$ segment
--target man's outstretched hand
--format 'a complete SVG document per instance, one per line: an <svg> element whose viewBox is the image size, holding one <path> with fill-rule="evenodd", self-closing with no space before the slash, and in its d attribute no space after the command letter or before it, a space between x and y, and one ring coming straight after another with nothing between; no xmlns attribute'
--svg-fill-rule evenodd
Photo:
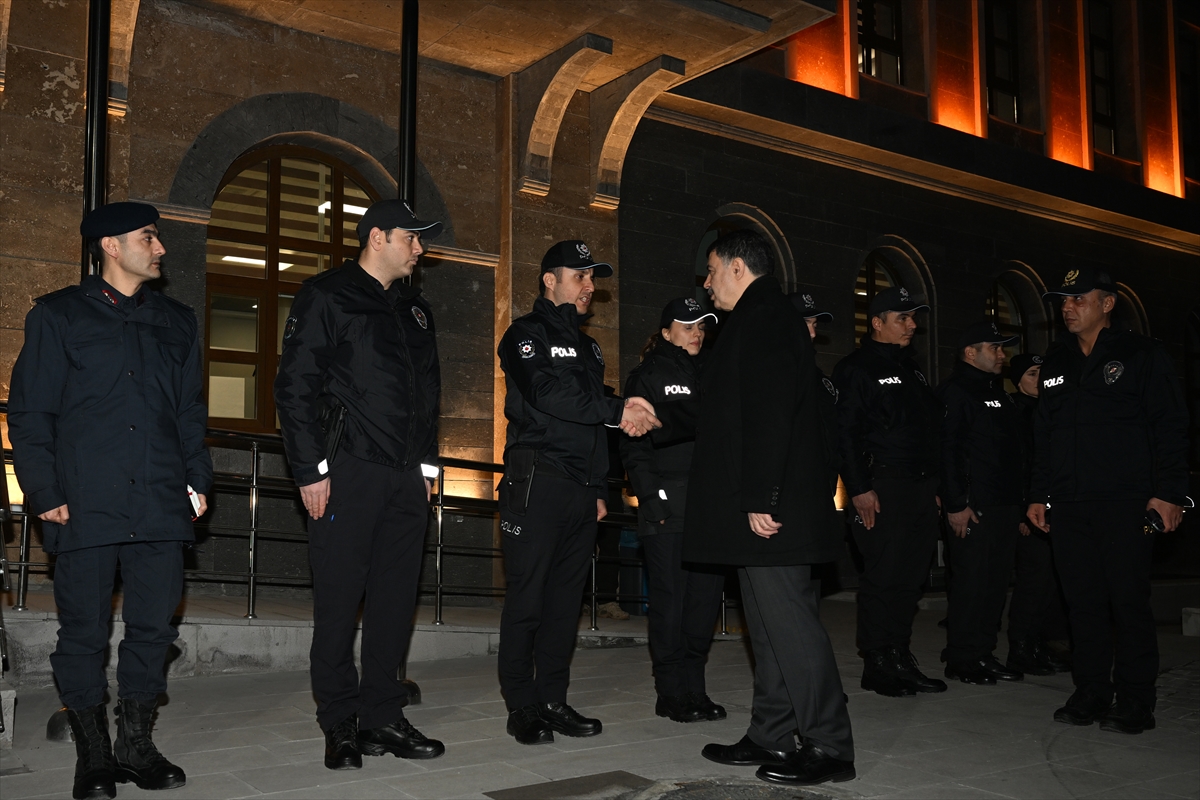
<svg viewBox="0 0 1200 800"><path fill-rule="evenodd" d="M636 437L641 436L654 429L661 428L661 423L656 417L653 406L643 397L631 397L626 399L620 427L626 434Z"/></svg>

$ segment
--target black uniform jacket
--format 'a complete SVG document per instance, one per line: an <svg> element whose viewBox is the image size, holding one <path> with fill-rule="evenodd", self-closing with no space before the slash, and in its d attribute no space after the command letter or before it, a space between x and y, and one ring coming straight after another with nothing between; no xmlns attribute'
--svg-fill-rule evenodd
<svg viewBox="0 0 1200 800"><path fill-rule="evenodd" d="M339 449L360 459L403 470L436 462L438 453L437 424L440 389L440 369L431 310L418 289L395 280L387 290L355 261L348 261L341 267L307 279L296 297L284 331L283 348L274 390L287 455L296 483L304 487L328 476L327 446L320 413L335 400L347 409L345 426Z"/></svg>
<svg viewBox="0 0 1200 800"><path fill-rule="evenodd" d="M666 416L669 407L685 404L696 407L690 415L691 425L674 429L665 427L638 438L623 436L620 442L621 457L638 502L639 516L644 523L638 530L643 533L659 532L657 523L668 520L682 522L685 508L687 478L692 462L695 434L695 422L700 398L699 369L706 355L703 351L694 357L682 348L664 340L659 342L631 372L626 382L625 395L644 397L660 412ZM682 532L681 525L668 525L661 528L670 532Z"/></svg>
<svg viewBox="0 0 1200 800"><path fill-rule="evenodd" d="M497 351L506 380L505 414L508 420L506 451L517 446L537 450L539 463L581 484L597 487L599 497L607 497L606 478L608 467L607 438L602 426L619 426L623 411L622 400L604 395L604 360L598 343L579 329L583 319L570 302L557 307L545 297L538 297L531 313L515 320L503 336Z"/></svg>
<svg viewBox="0 0 1200 800"><path fill-rule="evenodd" d="M1074 337L1050 350L1040 372L1041 385L1035 423L1035 454L1031 502L1110 500L1136 500L1144 503L1153 497L1183 505L1188 485L1186 428L1188 422L1180 382L1162 344L1141 335L1103 328L1090 355L1085 358Z"/></svg>
<svg viewBox="0 0 1200 800"><path fill-rule="evenodd" d="M1022 435L1024 443L1022 473L1022 514L1029 503L1034 447L1034 418L1038 404L1038 399L1018 391L1011 394L1010 397L1021 413Z"/></svg>
<svg viewBox="0 0 1200 800"><path fill-rule="evenodd" d="M1022 412L1003 389L1002 376L980 370L960 359L955 365L950 377L938 387L936 394L945 407L941 494L944 510L958 512L969 506L976 510L986 506L1005 505L1019 506L1025 498L1023 473L1025 434Z"/></svg>
<svg viewBox="0 0 1200 800"><path fill-rule="evenodd" d="M68 524L43 523L44 547L51 554L116 543L147 541L193 541L192 509L186 487L207 495L212 485L212 463L204 443L208 414L202 398L202 361L193 309L143 286L133 298L125 298L95 275L76 285L39 298L26 318L25 341L12 375L8 416L16 473L33 514L68 505Z"/></svg>
<svg viewBox="0 0 1200 800"><path fill-rule="evenodd" d="M683 556L686 561L739 565L770 566L834 561L841 551L842 529L833 501L837 469L826 445L821 422L822 389L816 380L815 352L803 317L783 294L775 278L767 276L750 283L726 322L701 375L701 407L692 468L689 475ZM759 537L750 529L747 512L771 513L783 527L770 538Z"/></svg>
<svg viewBox="0 0 1200 800"><path fill-rule="evenodd" d="M849 494L855 497L872 489L872 471L884 467L914 474L938 474L941 457L940 441L943 413L941 404L913 359L911 349L875 341L867 334L862 340L859 349L842 359L834 369L833 381L840 393L838 407L842 476Z"/></svg>

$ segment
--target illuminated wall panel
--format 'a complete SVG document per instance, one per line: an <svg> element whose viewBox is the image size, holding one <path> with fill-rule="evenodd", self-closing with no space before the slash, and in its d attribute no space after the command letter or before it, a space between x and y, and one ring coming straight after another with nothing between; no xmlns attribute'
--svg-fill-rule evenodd
<svg viewBox="0 0 1200 800"><path fill-rule="evenodd" d="M1047 154L1056 160L1090 169L1092 162L1090 127L1087 123L1087 106L1083 41L1083 19L1082 0L1046 0L1046 45L1047 51L1048 119L1046 127Z"/></svg>
<svg viewBox="0 0 1200 800"><path fill-rule="evenodd" d="M974 2L937 3L935 21L936 58L931 102L933 122L975 135L984 135L979 67L980 63L977 6Z"/></svg>
<svg viewBox="0 0 1200 800"><path fill-rule="evenodd" d="M1141 72L1143 108L1143 155L1145 183L1148 187L1180 197L1184 195L1176 96L1174 47L1170 4L1147 3L1143 5L1141 20L1142 57Z"/></svg>
<svg viewBox="0 0 1200 800"><path fill-rule="evenodd" d="M787 78L848 96L855 96L851 54L852 30L847 22L853 18L850 12L850 0L839 0L837 13L832 17L798 32L787 40L786 51Z"/></svg>

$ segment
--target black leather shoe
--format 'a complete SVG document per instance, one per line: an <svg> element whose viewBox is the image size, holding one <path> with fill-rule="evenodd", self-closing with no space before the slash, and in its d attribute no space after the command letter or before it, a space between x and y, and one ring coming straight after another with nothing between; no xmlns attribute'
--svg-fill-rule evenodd
<svg viewBox="0 0 1200 800"><path fill-rule="evenodd" d="M370 729L359 729L357 738L358 746L363 755L374 756L381 756L389 753L399 758L412 759L431 759L444 755L445 747L441 741L430 739L421 733L404 717L390 724Z"/></svg>
<svg viewBox="0 0 1200 800"><path fill-rule="evenodd" d="M360 769L362 765L361 753L358 744L358 723L356 714L353 714L325 731L325 745L324 764L326 768L333 770Z"/></svg>
<svg viewBox="0 0 1200 800"><path fill-rule="evenodd" d="M1029 675L1040 676L1046 676L1054 674L1055 670L1048 662L1039 642L1031 638L1023 640L1010 640L1010 645L1006 663L1007 668Z"/></svg>
<svg viewBox="0 0 1200 800"><path fill-rule="evenodd" d="M916 658L908 649L895 646L888 649L886 657L901 683L916 693L938 693L946 691L948 687L944 681L926 676L919 670Z"/></svg>
<svg viewBox="0 0 1200 800"><path fill-rule="evenodd" d="M1100 717L1100 730L1130 734L1140 734L1145 731L1154 729L1156 725L1155 719L1151 710L1147 705L1133 698L1122 696L1118 696L1110 709Z"/></svg>
<svg viewBox="0 0 1200 800"><path fill-rule="evenodd" d="M839 760L828 755L814 745L807 744L783 764L760 766L756 773L756 777L769 782L793 785L814 785L827 782L844 782L856 778L856 772L852 761Z"/></svg>
<svg viewBox="0 0 1200 800"><path fill-rule="evenodd" d="M989 654L979 661L979 666L998 680L1013 682L1023 680L1024 676L1022 672L1011 669L1000 663L993 655Z"/></svg>
<svg viewBox="0 0 1200 800"><path fill-rule="evenodd" d="M554 742L553 731L540 714L538 706L534 705L528 705L510 712L506 728L507 733L515 738L518 743L526 745L534 745Z"/></svg>
<svg viewBox="0 0 1200 800"><path fill-rule="evenodd" d="M1113 696L1111 690L1104 690L1093 687L1084 687L1076 690L1074 694L1069 698L1065 706L1054 711L1054 720L1062 723L1080 726L1088 726L1108 713Z"/></svg>
<svg viewBox="0 0 1200 800"><path fill-rule="evenodd" d="M1061 641L1047 641L1042 648L1047 664L1053 668L1059 673L1070 673L1072 669L1069 642Z"/></svg>
<svg viewBox="0 0 1200 800"><path fill-rule="evenodd" d="M691 695L684 694L671 696L658 695L655 710L656 715L660 717L666 717L676 722L683 723L689 723L699 721L704 718L700 710L693 704Z"/></svg>
<svg viewBox="0 0 1200 800"><path fill-rule="evenodd" d="M711 761L722 764L735 766L774 765L782 764L794 755L796 751L778 751L766 749L756 744L747 735L733 745L724 745L713 743L707 744L702 750L702 756Z"/></svg>
<svg viewBox="0 0 1200 800"><path fill-rule="evenodd" d="M72 797L76 800L99 800L104 797L110 800L116 797L116 769L110 737L106 709L103 703L83 709L67 709L67 715L77 752L77 759L72 788Z"/></svg>
<svg viewBox="0 0 1200 800"><path fill-rule="evenodd" d="M883 696L894 697L912 696L916 694L915 690L900 680L899 676L887 658L887 649L868 651L865 657L864 669L860 685L864 690L873 691Z"/></svg>
<svg viewBox="0 0 1200 800"><path fill-rule="evenodd" d="M701 715L701 719L711 721L722 720L727 717L726 709L722 706L712 701L706 693L691 693L689 696L694 707L698 710Z"/></svg>
<svg viewBox="0 0 1200 800"><path fill-rule="evenodd" d="M958 662L952 661L947 663L945 670L945 677L949 679L957 679L966 684L979 685L996 685L996 678L981 667L980 662Z"/></svg>
<svg viewBox="0 0 1200 800"><path fill-rule="evenodd" d="M541 704L538 708L540 716L553 731L572 737L586 737L598 735L602 732L602 722L597 719L584 717L569 705L555 702Z"/></svg>
<svg viewBox="0 0 1200 800"><path fill-rule="evenodd" d="M181 787L186 784L186 775L182 769L165 758L153 743L151 736L152 718L156 707L154 703L141 703L132 699L119 699L115 713L117 737L114 743L114 754L116 765L116 780L121 783L132 782L142 790L162 790Z"/></svg>

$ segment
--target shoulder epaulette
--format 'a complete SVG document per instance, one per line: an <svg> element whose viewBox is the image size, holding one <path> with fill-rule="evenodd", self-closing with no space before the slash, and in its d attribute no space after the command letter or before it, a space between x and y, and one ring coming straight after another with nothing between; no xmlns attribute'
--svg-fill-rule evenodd
<svg viewBox="0 0 1200 800"><path fill-rule="evenodd" d="M69 286L63 288L36 298L34 302L44 304L63 296L66 296L80 291L82 287L77 284Z"/></svg>

